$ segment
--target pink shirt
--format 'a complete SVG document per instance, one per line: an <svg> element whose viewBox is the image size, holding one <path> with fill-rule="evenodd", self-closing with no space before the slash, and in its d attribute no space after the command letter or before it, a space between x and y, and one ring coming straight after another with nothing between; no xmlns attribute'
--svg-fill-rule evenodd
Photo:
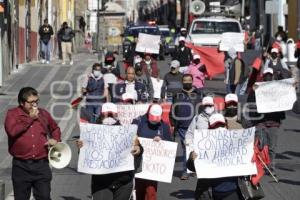
<svg viewBox="0 0 300 200"><path fill-rule="evenodd" d="M193 86L197 88L202 88L204 87L204 83L206 75L205 73L199 71L200 66L202 66L202 63L201 63L197 65L196 65L193 63L191 63L185 73L187 74L191 74L193 77Z"/></svg>

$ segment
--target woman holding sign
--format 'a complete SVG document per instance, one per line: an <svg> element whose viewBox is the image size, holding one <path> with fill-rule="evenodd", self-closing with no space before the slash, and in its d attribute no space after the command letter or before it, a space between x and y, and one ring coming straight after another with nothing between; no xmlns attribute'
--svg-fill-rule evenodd
<svg viewBox="0 0 300 200"><path fill-rule="evenodd" d="M166 123L162 121L162 112L163 114L162 107L158 104L154 104L149 107L148 113L134 120L133 123L138 125L138 136L140 137L149 138L153 138L153 140L158 142L161 140L166 140L171 141L171 137L170 128ZM157 181L148 180L144 179L140 179L136 178L136 199L139 200L156 200L157 198L156 194L157 192Z"/></svg>
<svg viewBox="0 0 300 200"><path fill-rule="evenodd" d="M133 188L134 171L126 171L124 172L120 172L108 174L100 175L92 175L92 182L91 187L93 200L129 200L132 194ZM103 103L101 114L97 121L98 124L109 125L113 126L116 125L120 125L117 115L117 106L112 103ZM134 145L131 152L134 157L135 155L135 161L140 159L142 155L143 150L141 145L140 145L138 140L135 140ZM77 140L76 143L79 149L84 145L83 140Z"/></svg>
<svg viewBox="0 0 300 200"><path fill-rule="evenodd" d="M237 182L237 177L222 177L224 178L198 179L195 194L195 199L198 200L205 200L209 199L218 200L241 200L243 199L240 194ZM218 113L217 114L213 114L209 119L209 129L227 129L227 124L223 115ZM190 155L189 160L188 158L187 165L188 169L192 171L196 171L195 168L194 162L197 158L197 154L193 151ZM212 188L212 195L208 192L209 188Z"/></svg>

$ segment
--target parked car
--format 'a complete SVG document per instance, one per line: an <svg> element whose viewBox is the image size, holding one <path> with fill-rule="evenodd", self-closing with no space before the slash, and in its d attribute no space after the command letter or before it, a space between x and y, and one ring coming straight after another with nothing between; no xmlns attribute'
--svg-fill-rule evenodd
<svg viewBox="0 0 300 200"><path fill-rule="evenodd" d="M192 23L188 32L187 41L191 42L195 45L202 46L211 46L216 47L218 46L220 41L221 41L222 33L229 32L235 32L239 33L243 32L241 25L239 21L235 19L222 16L214 16L212 17L201 17L193 20Z"/></svg>

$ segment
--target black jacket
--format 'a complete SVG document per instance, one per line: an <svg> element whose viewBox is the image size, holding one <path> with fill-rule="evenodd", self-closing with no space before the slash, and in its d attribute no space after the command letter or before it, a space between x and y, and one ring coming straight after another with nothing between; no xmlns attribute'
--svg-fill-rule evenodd
<svg viewBox="0 0 300 200"><path fill-rule="evenodd" d="M173 57L173 60L178 60L180 62L180 66L182 67L187 66L189 66L191 61L192 61L193 57L191 51L191 49L187 47L184 47L184 49L182 52L181 47L176 47Z"/></svg>
<svg viewBox="0 0 300 200"><path fill-rule="evenodd" d="M44 25L46 24L42 25L39 29L40 40L45 44L46 44L50 41L51 37L54 33L53 32L53 28L49 25Z"/></svg>
<svg viewBox="0 0 300 200"><path fill-rule="evenodd" d="M64 28L63 28L59 30L58 36L60 40L60 41L65 42L72 42L72 40L75 36L75 33L72 28L68 27Z"/></svg>

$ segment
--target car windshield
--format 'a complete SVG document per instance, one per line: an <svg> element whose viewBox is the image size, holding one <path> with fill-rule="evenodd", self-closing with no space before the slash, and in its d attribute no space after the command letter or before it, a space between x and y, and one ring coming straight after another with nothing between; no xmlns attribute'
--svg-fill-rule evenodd
<svg viewBox="0 0 300 200"><path fill-rule="evenodd" d="M241 32L239 25L237 22L218 22L202 21L198 21L196 22L195 22L192 28L192 34L220 34L226 32Z"/></svg>
<svg viewBox="0 0 300 200"><path fill-rule="evenodd" d="M139 32L140 33L144 33L154 35L158 35L159 33L158 28L156 27L131 27L133 28L129 28L125 33L126 36L131 36L138 37Z"/></svg>

